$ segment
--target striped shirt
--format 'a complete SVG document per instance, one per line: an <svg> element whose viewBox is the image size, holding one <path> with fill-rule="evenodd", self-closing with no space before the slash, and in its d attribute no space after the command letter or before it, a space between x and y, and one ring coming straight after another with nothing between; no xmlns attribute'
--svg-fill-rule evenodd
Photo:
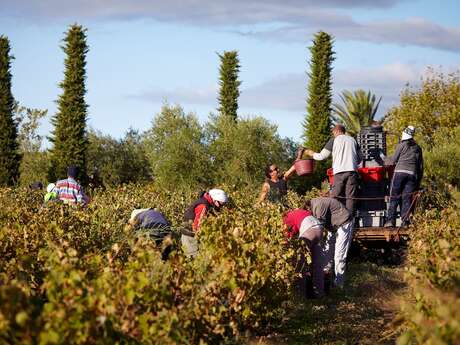
<svg viewBox="0 0 460 345"><path fill-rule="evenodd" d="M79 183L75 181L75 179L69 177L69 178L63 180L59 180L56 184L55 190L56 190L58 195L58 199L62 201L67 204L87 204L88 200L87 196L84 193L83 189Z"/></svg>

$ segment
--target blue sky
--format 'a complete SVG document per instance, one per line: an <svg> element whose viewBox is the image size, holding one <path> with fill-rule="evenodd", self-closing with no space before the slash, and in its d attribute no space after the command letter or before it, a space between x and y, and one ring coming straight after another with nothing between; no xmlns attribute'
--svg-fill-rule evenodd
<svg viewBox="0 0 460 345"><path fill-rule="evenodd" d="M222 0L180 1L117 0L105 1L20 0L10 1L0 0L0 33L9 37L15 59L12 64L14 97L24 106L49 110L49 115L54 114L59 93L58 83L62 80L64 55L59 45L69 24L76 22L86 27L90 49L88 56L87 102L89 106L89 126L119 138L130 127L145 131L164 102L182 105L186 112L194 112L203 123L216 108L219 59L217 54L227 50L238 50L241 64L241 78L240 116L261 115L278 125L280 135L300 140L305 109L309 47L315 31L324 30L334 35L336 57L333 74L335 98L342 90L364 88L384 98L378 116L382 116L388 108L398 102L398 95L406 83L417 85L430 65L446 72L458 70L460 66L460 6L454 1L428 1L406 0L286 0L226 1ZM51 128L47 118L40 130L46 135Z"/></svg>

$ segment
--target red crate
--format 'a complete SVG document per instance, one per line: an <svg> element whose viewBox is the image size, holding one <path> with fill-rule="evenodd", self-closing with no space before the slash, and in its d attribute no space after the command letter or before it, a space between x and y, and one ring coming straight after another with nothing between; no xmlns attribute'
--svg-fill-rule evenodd
<svg viewBox="0 0 460 345"><path fill-rule="evenodd" d="M329 180L330 185L333 185L334 177L333 179L334 173L333 175L333 170L334 169L331 168L327 169L327 173Z"/></svg>
<svg viewBox="0 0 460 345"><path fill-rule="evenodd" d="M358 168L358 172L364 182L379 182L383 181L386 175L386 168L384 167L364 167L362 168Z"/></svg>
<svg viewBox="0 0 460 345"><path fill-rule="evenodd" d="M366 167L358 168L358 172L361 178L365 182L382 182L387 176L390 180L393 174L394 166L386 166L384 167ZM333 169L330 167L327 171L328 178L331 185L333 185L334 180L334 176Z"/></svg>

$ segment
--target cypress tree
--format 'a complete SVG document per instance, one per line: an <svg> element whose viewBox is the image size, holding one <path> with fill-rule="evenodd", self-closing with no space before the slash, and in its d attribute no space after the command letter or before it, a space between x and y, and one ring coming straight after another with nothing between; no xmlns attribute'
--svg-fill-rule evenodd
<svg viewBox="0 0 460 345"><path fill-rule="evenodd" d="M319 153L331 136L330 129L331 125L332 91L332 83L331 79L332 63L334 59L333 44L333 38L328 33L320 31L314 35L313 45L309 49L311 53L310 70L308 74L309 78L307 105L307 115L303 124L304 130L305 146ZM317 166L315 170L315 174L310 178L313 185L318 186L325 177L326 170L331 162L328 161L324 162L317 162Z"/></svg>
<svg viewBox="0 0 460 345"><path fill-rule="evenodd" d="M10 46L8 38L4 36L0 36L0 186L12 186L18 181L20 160L19 147L17 136L17 125L13 118L14 100L11 89L11 80L12 76L10 70L13 57L10 53Z"/></svg>
<svg viewBox="0 0 460 345"><path fill-rule="evenodd" d="M80 169L80 179L86 178L86 150L88 145L88 141L86 133L87 105L85 101L86 87L85 88L86 72L86 55L89 49L86 40L86 30L79 25L75 24L70 26L63 41L64 43L62 48L66 55L65 62L64 80L59 85L62 89L62 93L59 97L57 102L58 106L57 112L51 121L54 127L50 140L53 144L51 151L51 161L49 175L51 182L66 176L66 168L70 165L77 165Z"/></svg>
<svg viewBox="0 0 460 345"><path fill-rule="evenodd" d="M219 105L218 110L221 115L236 122L237 121L238 99L240 94L239 87L241 83L238 79L238 75L240 67L237 51L227 51L222 54L218 54L221 61L219 72L220 72L219 83L220 87L218 99Z"/></svg>

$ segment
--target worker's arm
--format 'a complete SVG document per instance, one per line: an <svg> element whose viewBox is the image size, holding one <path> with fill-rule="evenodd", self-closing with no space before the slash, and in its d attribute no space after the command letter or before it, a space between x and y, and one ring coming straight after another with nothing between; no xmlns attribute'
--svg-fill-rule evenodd
<svg viewBox="0 0 460 345"><path fill-rule="evenodd" d="M201 225L203 219L206 213L206 206L203 204L199 204L201 205L196 206L194 210L195 216L192 228L196 232L198 232Z"/></svg>
<svg viewBox="0 0 460 345"><path fill-rule="evenodd" d="M326 159L331 155L333 148L334 138L331 138L326 144L324 147L321 151L322 152L317 153L312 150L308 149L304 152L311 156L314 160L316 160L320 161Z"/></svg>
<svg viewBox="0 0 460 345"><path fill-rule="evenodd" d="M283 232L287 238L288 236L289 238L289 227L288 225L284 223L283 226Z"/></svg>
<svg viewBox="0 0 460 345"><path fill-rule="evenodd" d="M394 165L398 162L402 149L402 145L400 144L402 143L398 144L396 148L395 153L391 156L386 157L385 162L386 165Z"/></svg>
<svg viewBox="0 0 460 345"><path fill-rule="evenodd" d="M138 218L136 217L129 219L128 223L131 227L132 229L136 229L140 222Z"/></svg>
<svg viewBox="0 0 460 345"><path fill-rule="evenodd" d="M296 170L294 165L293 165L284 173L283 178L284 180L288 180L294 173Z"/></svg>
<svg viewBox="0 0 460 345"><path fill-rule="evenodd" d="M261 190L257 203L260 203L264 201L265 200L270 189L269 183L265 182L264 183Z"/></svg>
<svg viewBox="0 0 460 345"><path fill-rule="evenodd" d="M314 160L316 160L320 161L325 159L329 157L331 153L332 152L324 148L321 152L317 153L313 152L312 156Z"/></svg>
<svg viewBox="0 0 460 345"><path fill-rule="evenodd" d="M287 181L294 173L296 171L294 163L283 175L283 179ZM303 154L306 149L302 147L298 149L296 153L296 160L298 160L302 159Z"/></svg>

